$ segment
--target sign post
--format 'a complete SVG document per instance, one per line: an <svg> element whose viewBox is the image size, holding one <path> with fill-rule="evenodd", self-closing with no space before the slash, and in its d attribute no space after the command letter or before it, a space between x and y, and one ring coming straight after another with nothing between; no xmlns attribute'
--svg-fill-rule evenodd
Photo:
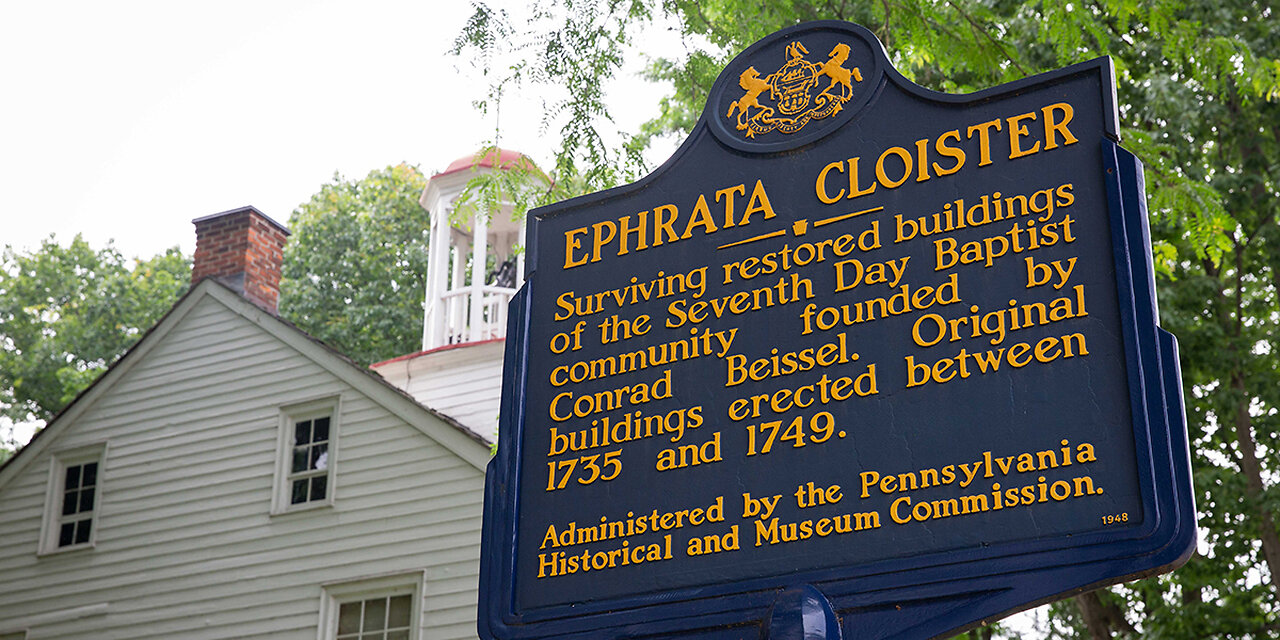
<svg viewBox="0 0 1280 640"><path fill-rule="evenodd" d="M511 304L498 452L487 473L479 630L483 638L927 638L953 633L1005 614L1107 584L1172 569L1187 560L1195 544L1194 510L1175 340L1158 326L1140 162L1120 147L1111 63L1102 58L970 95L945 95L919 88L894 71L871 32L847 22L815 22L777 32L744 51L722 73L690 138L666 164L640 182L536 210L529 215L528 282Z"/></svg>

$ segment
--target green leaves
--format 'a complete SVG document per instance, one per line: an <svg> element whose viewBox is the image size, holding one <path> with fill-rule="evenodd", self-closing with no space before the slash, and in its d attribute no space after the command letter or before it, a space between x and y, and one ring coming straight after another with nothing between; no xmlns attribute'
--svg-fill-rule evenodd
<svg viewBox="0 0 1280 640"><path fill-rule="evenodd" d="M372 172L361 180L347 180L338 175L292 213L289 224L292 234L285 249L279 306L281 316L363 365L419 350L423 327L429 215L417 202L427 181L416 167L400 164Z"/></svg>
<svg viewBox="0 0 1280 640"><path fill-rule="evenodd" d="M452 223L466 227L478 211L490 215L509 203L512 207L512 218L521 221L529 209L583 193L576 175L569 179L553 181L526 157L522 156L512 162L503 165L500 171L479 171L480 163L485 160L494 165L499 164L502 150L494 146L486 146L476 153L471 171L472 175L463 191L454 202L450 217Z"/></svg>
<svg viewBox="0 0 1280 640"><path fill-rule="evenodd" d="M175 248L144 261L136 261L131 265L110 245L96 252L78 235L65 247L51 235L38 249L24 254L6 246L0 272L0 390L0 415L18 422L50 419L86 387L168 310L189 285L190 261Z"/></svg>
<svg viewBox="0 0 1280 640"><path fill-rule="evenodd" d="M569 175L587 191L599 190L636 177L643 168L642 157L626 141L631 137L597 127L597 123L610 121L601 80L617 73L634 36L634 26L650 18L651 5L641 1L589 1L577 2L535 2L524 8L520 16L511 16L504 10L496 10L481 2L474 3L474 14L455 42L455 53L470 59L479 72L491 80L490 98L477 105L486 111L499 108L503 94L525 86L542 87L549 99L543 106L543 129L555 129L560 145L551 173L557 183Z"/></svg>

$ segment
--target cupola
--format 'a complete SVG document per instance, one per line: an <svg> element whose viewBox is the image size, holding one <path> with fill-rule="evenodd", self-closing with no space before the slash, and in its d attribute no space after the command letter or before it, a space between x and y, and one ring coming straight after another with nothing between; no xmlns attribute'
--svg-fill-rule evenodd
<svg viewBox="0 0 1280 640"><path fill-rule="evenodd" d="M494 211L473 210L461 214L456 208L457 202L469 181L481 173L536 168L525 156L515 151L490 148L478 153L459 158L429 180L419 203L430 212L429 262L427 275L423 349L428 350L444 346L505 337L508 302L523 283L524 265L525 223L513 216L513 204L505 198Z"/></svg>

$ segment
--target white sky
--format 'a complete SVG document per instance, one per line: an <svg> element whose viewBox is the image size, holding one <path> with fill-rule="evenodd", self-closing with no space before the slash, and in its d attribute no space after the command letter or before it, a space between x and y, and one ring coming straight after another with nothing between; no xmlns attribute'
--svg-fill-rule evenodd
<svg viewBox="0 0 1280 640"><path fill-rule="evenodd" d="M470 2L374 1L52 2L0 1L0 244L30 250L52 232L65 241L79 231L97 248L111 238L126 257L149 256L176 244L189 253L195 249L192 219L250 203L285 224L293 208L307 199L337 171L352 179L401 160L418 165L429 175L494 138L494 120L476 113L470 102L484 96L485 82L467 63L446 53L470 13ZM555 146L539 136L536 106L517 97L504 101L502 145L546 162ZM640 98L619 102L621 122L639 122L654 111L660 91L633 91Z"/></svg>

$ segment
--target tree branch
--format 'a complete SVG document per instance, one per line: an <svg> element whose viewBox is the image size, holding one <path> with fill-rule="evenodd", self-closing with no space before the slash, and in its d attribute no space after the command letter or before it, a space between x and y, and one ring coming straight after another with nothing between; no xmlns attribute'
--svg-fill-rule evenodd
<svg viewBox="0 0 1280 640"><path fill-rule="evenodd" d="M979 32L991 42L1022 75L1030 75L1028 71L1014 59L1010 52L998 41L994 37L985 27L981 25L966 12L953 0L948 0L947 4L956 10L975 30Z"/></svg>

